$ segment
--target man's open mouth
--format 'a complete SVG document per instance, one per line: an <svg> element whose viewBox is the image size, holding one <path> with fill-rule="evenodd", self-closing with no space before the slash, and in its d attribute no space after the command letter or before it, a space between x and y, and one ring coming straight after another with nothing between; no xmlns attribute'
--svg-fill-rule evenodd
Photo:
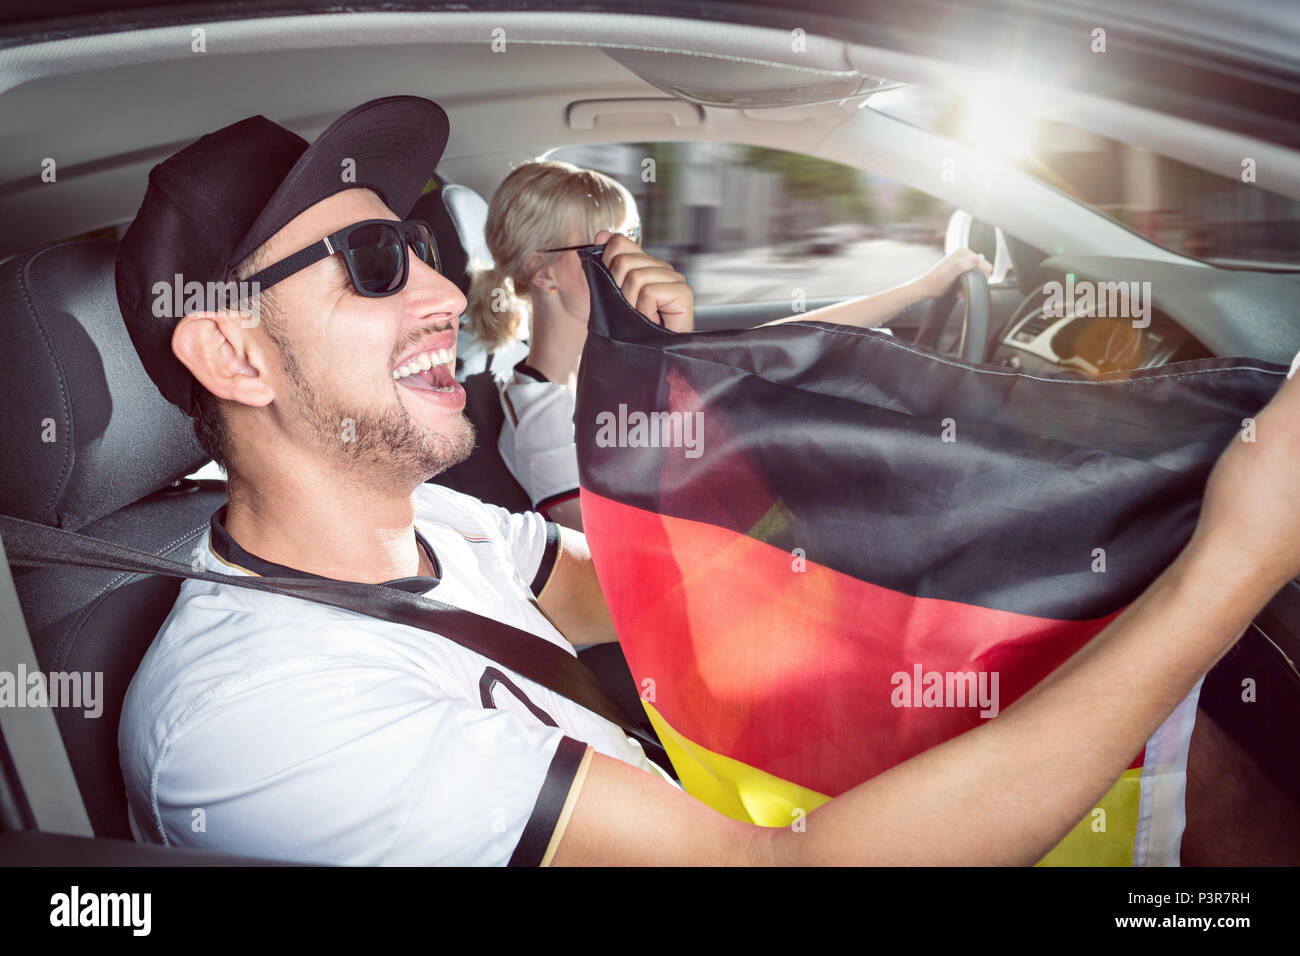
<svg viewBox="0 0 1300 956"><path fill-rule="evenodd" d="M393 376L401 385L418 390L429 390L446 393L454 392L456 388L454 373L455 349L443 349L432 350L411 357L393 370Z"/></svg>

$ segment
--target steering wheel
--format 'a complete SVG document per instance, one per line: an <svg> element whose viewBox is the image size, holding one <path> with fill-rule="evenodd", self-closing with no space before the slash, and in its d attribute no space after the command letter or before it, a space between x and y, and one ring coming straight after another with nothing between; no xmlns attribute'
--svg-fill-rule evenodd
<svg viewBox="0 0 1300 956"><path fill-rule="evenodd" d="M928 348L936 348L951 315L959 287L963 295L964 305L962 314L963 330L958 349L959 356L966 362L983 363L986 359L989 336L989 321L991 301L987 280L979 269L971 269L966 272L933 302L917 333L915 344Z"/></svg>

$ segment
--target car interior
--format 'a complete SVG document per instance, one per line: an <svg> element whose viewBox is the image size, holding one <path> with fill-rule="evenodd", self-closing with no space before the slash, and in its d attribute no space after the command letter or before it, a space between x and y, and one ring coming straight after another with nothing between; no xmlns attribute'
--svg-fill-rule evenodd
<svg viewBox="0 0 1300 956"><path fill-rule="evenodd" d="M954 143L869 108L869 93L907 83L961 84L964 68L934 58L809 34L802 49L791 50L787 30L620 14L587 18L580 30L544 16L463 13L394 15L373 11L311 18L287 38L269 17L210 23L204 53L194 53L189 28L127 30L0 47L0 352L3 356L0 485L4 513L189 563L192 550L225 498L225 485L194 438L190 420L160 396L140 365L119 314L113 280L116 237L135 214L150 167L202 133L260 112L311 140L345 109L374 97L405 91L435 98L451 116L451 142L430 186L410 215L431 223L449 276L466 291L470 264L490 262L483 233L489 197L514 163L583 143L674 141L745 143L865 166L955 205L946 246L968 245L996 264L990 283L966 282L963 294L913 306L888 324L893 333L972 360L1038 373L1088 375L1214 355L1235 355L1286 364L1300 347L1295 310L1300 284L1295 272L1218 268L1165 249L1013 167L973 164L979 175L946 183L935 171ZM117 724L130 678L177 597L177 579L77 568L12 568L12 598L0 602L5 628L24 628L42 670L103 672L105 708L98 720L71 709L7 715L0 765L0 831L28 840L8 842L7 859L87 859L86 844L58 834L129 842L125 791L117 755ZM1284 591L1207 681L1201 700L1208 711L1237 692L1245 673L1273 691L1252 722L1227 727L1269 775L1300 797L1297 745L1277 728L1300 721L1300 587ZM462 329L456 368L479 439L472 457L433 480L518 512L530 504L495 450L502 419L496 384L528 350L525 342L487 353ZM1138 333L1120 321L1080 314L1049 321L1040 311L1043 284L1068 277L1149 279L1158 291L1150 326ZM1104 109L1092 92L1061 92L1075 110L1112 135L1181 142L1193 161L1213 162L1218 148L1215 128L1121 104ZM790 313L788 301L701 306L696 321L700 329L752 326ZM639 713L636 690L614 646L588 661L626 707ZM1300 197L1300 151L1262 143L1286 192ZM146 859L163 852L172 863L204 862L206 854L123 846ZM58 171L53 183L34 174L48 158ZM505 23L498 52L491 32Z"/></svg>

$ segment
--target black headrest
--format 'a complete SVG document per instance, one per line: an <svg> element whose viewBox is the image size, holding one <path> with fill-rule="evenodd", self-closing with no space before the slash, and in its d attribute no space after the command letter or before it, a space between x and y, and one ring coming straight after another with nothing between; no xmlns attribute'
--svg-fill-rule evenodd
<svg viewBox="0 0 1300 956"><path fill-rule="evenodd" d="M195 439L190 419L164 399L141 366L119 312L114 282L116 240L70 240L6 259L0 266L0 389L6 414L1 416L0 507L7 514L75 530L165 487L208 461Z"/></svg>
<svg viewBox="0 0 1300 956"><path fill-rule="evenodd" d="M410 218L423 219L431 225L442 258L444 275L456 283L464 294L469 292L469 264L477 268L487 268L493 264L493 258L486 245L485 232L488 204L477 192L466 186L455 184L445 184L421 197L410 214Z"/></svg>

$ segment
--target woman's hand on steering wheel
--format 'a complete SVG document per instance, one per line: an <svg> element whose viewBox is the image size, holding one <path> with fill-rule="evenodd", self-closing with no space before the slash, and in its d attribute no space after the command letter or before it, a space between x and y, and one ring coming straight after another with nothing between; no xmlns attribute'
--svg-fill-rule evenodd
<svg viewBox="0 0 1300 956"><path fill-rule="evenodd" d="M915 343L923 347L937 349L950 318L959 292L963 294L963 305L960 311L962 328L956 351L966 362L981 363L987 360L991 299L987 281L991 268L985 259L964 247L946 256L917 283L932 282L931 305L917 332Z"/></svg>
<svg viewBox="0 0 1300 956"><path fill-rule="evenodd" d="M986 279L991 275L992 266L982 254L977 254L967 248L963 247L948 254L923 275L919 278L918 282L926 298L936 299L943 295L962 274L977 267L984 275Z"/></svg>

